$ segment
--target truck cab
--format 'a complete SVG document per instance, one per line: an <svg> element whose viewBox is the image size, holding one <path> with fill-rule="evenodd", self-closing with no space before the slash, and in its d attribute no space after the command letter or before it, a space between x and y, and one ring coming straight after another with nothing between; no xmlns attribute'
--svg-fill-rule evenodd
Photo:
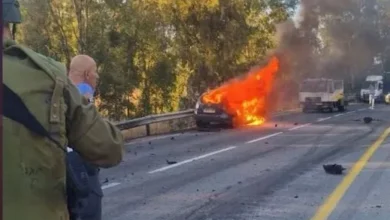
<svg viewBox="0 0 390 220"><path fill-rule="evenodd" d="M340 111L344 111L346 103L344 100L344 84L343 80L338 80L319 78L313 79L307 79L303 81L300 87L299 98L304 113L310 110L322 110L327 109L332 112L335 107Z"/></svg>
<svg viewBox="0 0 390 220"><path fill-rule="evenodd" d="M379 102L384 100L383 87L383 76L379 75L370 75L366 77L366 79L363 84L360 93L360 100L364 102L368 102L369 101L370 91L372 88L374 91L374 96L377 101L379 101Z"/></svg>

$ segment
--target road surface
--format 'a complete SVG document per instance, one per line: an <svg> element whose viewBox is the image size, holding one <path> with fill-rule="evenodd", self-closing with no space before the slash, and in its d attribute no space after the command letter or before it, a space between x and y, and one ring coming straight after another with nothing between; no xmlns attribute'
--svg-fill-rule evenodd
<svg viewBox="0 0 390 220"><path fill-rule="evenodd" d="M104 220L266 220L320 220L325 219L338 220L387 220L390 212L390 189L388 185L390 177L390 140L383 134L390 125L390 107L378 105L375 110L370 110L364 104L350 105L348 111L341 113L290 113L274 117L262 126L230 130L202 132L195 131L179 134L145 138L133 141L127 145L124 160L120 166L102 171L101 178L105 195L103 215ZM322 165L337 163L347 168L346 173L342 175L329 175L324 172ZM374 120L369 124L365 124L362 120L364 116L371 116Z"/></svg>

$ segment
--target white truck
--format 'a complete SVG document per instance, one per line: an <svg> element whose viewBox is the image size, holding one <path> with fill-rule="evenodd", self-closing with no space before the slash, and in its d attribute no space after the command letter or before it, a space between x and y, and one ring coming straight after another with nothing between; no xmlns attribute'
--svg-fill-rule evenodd
<svg viewBox="0 0 390 220"><path fill-rule="evenodd" d="M383 76L381 75L368 75L365 80L360 91L360 100L364 102L369 102L370 90L372 90L374 91L374 95L376 102L379 102L384 101L385 97L384 98L383 87Z"/></svg>
<svg viewBox="0 0 390 220"><path fill-rule="evenodd" d="M300 87L299 97L300 103L302 107L303 112L306 112L310 110L320 110L318 111L328 110L332 113L334 109L338 109L338 111L344 111L348 103L344 97L344 80L337 80L322 78L315 78L313 79L307 79L303 81Z"/></svg>

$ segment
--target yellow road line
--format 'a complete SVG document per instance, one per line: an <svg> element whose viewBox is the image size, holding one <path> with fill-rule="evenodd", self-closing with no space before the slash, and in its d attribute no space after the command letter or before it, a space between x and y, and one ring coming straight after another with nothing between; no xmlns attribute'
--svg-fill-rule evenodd
<svg viewBox="0 0 390 220"><path fill-rule="evenodd" d="M385 130L377 140L371 145L361 157L354 165L349 172L342 181L319 208L315 214L310 220L326 220L333 211L336 206L358 175L362 170L375 152L381 145L390 134L390 127Z"/></svg>

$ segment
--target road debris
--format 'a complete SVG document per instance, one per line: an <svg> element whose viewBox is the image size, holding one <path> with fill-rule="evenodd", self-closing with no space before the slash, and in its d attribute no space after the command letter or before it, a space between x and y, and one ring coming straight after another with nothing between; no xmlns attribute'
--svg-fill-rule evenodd
<svg viewBox="0 0 390 220"><path fill-rule="evenodd" d="M167 159L166 161L168 165L176 164L178 162L176 161L170 161Z"/></svg>
<svg viewBox="0 0 390 220"><path fill-rule="evenodd" d="M297 123L296 121L294 124L295 126L299 124Z"/></svg>
<svg viewBox="0 0 390 220"><path fill-rule="evenodd" d="M368 124L372 122L373 120L373 118L369 117L364 117L363 119L364 123Z"/></svg>
<svg viewBox="0 0 390 220"><path fill-rule="evenodd" d="M324 169L326 173L336 175L341 175L346 168L345 168L338 164L330 164L326 165L323 165L323 169Z"/></svg>

